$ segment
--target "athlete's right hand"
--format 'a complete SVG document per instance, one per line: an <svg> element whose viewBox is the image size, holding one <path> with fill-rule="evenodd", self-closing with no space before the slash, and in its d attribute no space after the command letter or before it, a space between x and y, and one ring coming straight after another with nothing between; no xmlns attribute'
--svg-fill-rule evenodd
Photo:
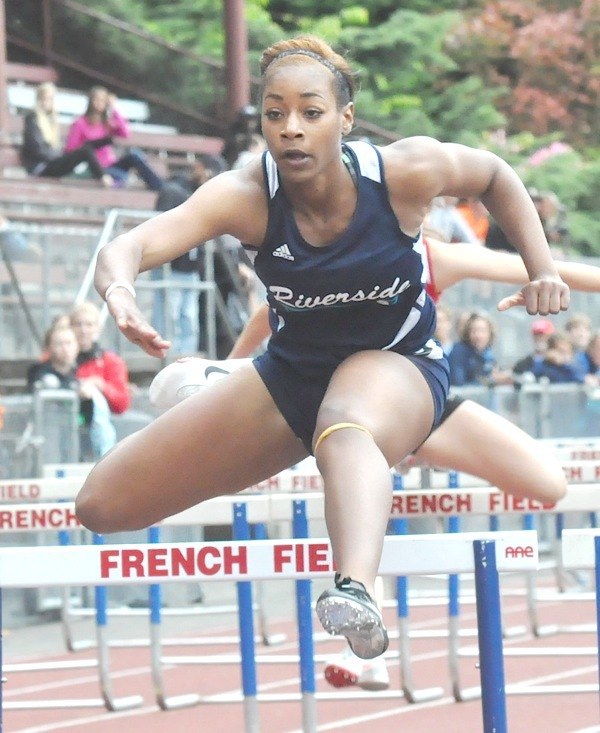
<svg viewBox="0 0 600 733"><path fill-rule="evenodd" d="M150 355L159 358L164 358L171 345L169 341L163 339L157 331L146 320L139 309L133 296L123 288L116 288L109 296L107 303L108 308L118 327L128 340L137 345Z"/></svg>

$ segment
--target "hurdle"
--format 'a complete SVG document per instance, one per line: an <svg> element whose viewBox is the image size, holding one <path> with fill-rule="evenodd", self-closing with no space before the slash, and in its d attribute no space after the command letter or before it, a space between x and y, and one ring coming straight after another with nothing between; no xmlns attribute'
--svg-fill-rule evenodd
<svg viewBox="0 0 600 733"><path fill-rule="evenodd" d="M132 583L179 582L190 579L210 582L228 579L243 583L280 578L303 580L331 576L334 571L328 539L295 539L283 541L266 539L212 543L176 543L149 545L104 545L1 548L0 553L0 589L64 585L64 567L70 570L69 584L101 586ZM538 561L536 532L523 531L489 533L466 533L453 535L389 536L385 538L379 573L383 575L441 574L475 572L479 640L483 733L503 733L507 731L499 585L499 573L535 569ZM253 650L254 635L247 632L241 643L243 704L246 733L259 732L258 703L273 696L258 694ZM316 696L310 670L301 670L302 689L299 698L303 705L304 730L308 733L316 731ZM301 666L314 666L314 661L302 655ZM202 702L218 702L219 696L201 698Z"/></svg>

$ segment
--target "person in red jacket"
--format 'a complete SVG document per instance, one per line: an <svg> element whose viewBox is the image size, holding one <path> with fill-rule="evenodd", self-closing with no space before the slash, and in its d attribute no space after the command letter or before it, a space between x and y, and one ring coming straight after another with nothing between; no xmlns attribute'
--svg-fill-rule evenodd
<svg viewBox="0 0 600 733"><path fill-rule="evenodd" d="M126 364L122 358L115 353L101 348L98 342L100 331L100 312L96 305L88 301L76 305L71 311L70 316L71 325L77 337L80 351L77 360L77 378L81 381L91 381L105 397L112 413L117 414L124 413L131 405L131 395L128 371Z"/></svg>

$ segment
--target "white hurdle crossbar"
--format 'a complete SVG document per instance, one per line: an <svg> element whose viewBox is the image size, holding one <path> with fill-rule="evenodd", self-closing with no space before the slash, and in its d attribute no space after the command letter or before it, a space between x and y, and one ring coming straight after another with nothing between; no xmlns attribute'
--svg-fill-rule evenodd
<svg viewBox="0 0 600 733"><path fill-rule="evenodd" d="M206 582L222 580L241 582L281 578L306 579L330 576L334 570L328 539L265 540L232 542L32 547L0 548L0 589L65 585L65 568L69 569L69 584L101 586L136 583L163 583L199 580ZM389 536L385 539L379 572L384 575L441 574L475 572L478 616L484 733L506 733L502 638L498 573L536 569L538 561L537 534L531 531L465 533L452 535ZM247 733L258 732L258 703L262 697L257 692L255 675L247 674L247 665L253 666L255 660L242 643L242 679ZM308 733L315 730L316 713L312 709L315 698L314 672L302 691L303 711L310 710L304 721L311 721Z"/></svg>

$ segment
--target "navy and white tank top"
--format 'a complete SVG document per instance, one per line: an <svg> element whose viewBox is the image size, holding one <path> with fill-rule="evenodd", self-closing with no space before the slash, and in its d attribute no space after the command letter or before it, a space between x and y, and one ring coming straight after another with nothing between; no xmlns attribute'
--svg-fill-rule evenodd
<svg viewBox="0 0 600 733"><path fill-rule="evenodd" d="M267 233L261 248L244 245L267 292L272 332L268 345L270 352L304 370L334 367L352 353L368 349L388 350L438 359L443 357L442 351L432 338L435 325L435 306L426 292L422 240L403 233L389 202L380 153L374 145L363 141L345 144L342 150L355 174L357 190L356 210L347 229L331 243L319 247L313 246L304 239L297 226L291 206L280 184L277 168L269 152L263 154L263 169L269 197Z"/></svg>

